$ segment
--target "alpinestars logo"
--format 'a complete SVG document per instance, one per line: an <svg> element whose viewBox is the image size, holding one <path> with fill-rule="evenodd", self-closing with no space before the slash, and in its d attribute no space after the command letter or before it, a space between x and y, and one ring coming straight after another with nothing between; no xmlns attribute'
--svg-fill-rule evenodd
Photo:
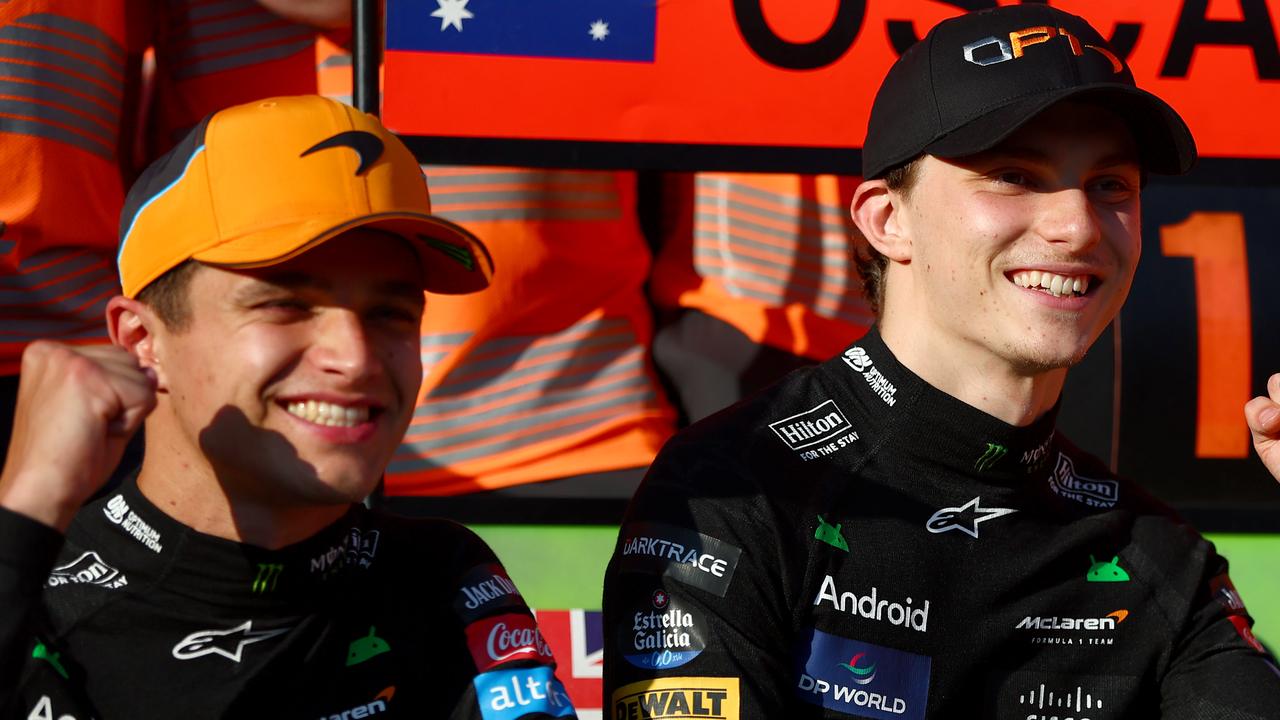
<svg viewBox="0 0 1280 720"><path fill-rule="evenodd" d="M1057 464L1049 480L1051 489L1060 496L1081 503L1090 507L1106 509L1114 508L1118 500L1119 483L1111 480L1085 478L1077 475L1072 460L1060 452Z"/></svg>
<svg viewBox="0 0 1280 720"><path fill-rule="evenodd" d="M108 564L95 552L89 550L71 562L53 569L46 583L46 587L54 587L71 584L88 584L111 589L123 587L128 584L126 576L116 568Z"/></svg>
<svg viewBox="0 0 1280 720"><path fill-rule="evenodd" d="M189 660L213 654L220 655L237 663L241 661L242 653L245 646L266 640L288 632L289 628L254 631L251 620L226 630L203 630L192 633L173 647L172 654L176 659Z"/></svg>
<svg viewBox="0 0 1280 720"><path fill-rule="evenodd" d="M979 535L978 525L983 522L1007 515L1017 511L1013 509L1003 508L982 508L980 504L980 497L976 497L960 507L949 507L940 509L932 515L926 524L926 529L931 533L937 534L953 530L958 530L976 539Z"/></svg>

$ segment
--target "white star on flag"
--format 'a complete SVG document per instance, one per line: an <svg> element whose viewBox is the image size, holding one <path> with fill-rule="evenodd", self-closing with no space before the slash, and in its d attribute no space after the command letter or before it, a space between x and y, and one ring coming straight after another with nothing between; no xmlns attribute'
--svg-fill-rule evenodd
<svg viewBox="0 0 1280 720"><path fill-rule="evenodd" d="M460 32L464 31L461 22L465 19L470 19L474 17L473 13L466 9L469 0L437 0L438 9L432 12L430 16L441 18L440 32L451 26Z"/></svg>
<svg viewBox="0 0 1280 720"><path fill-rule="evenodd" d="M600 19L599 19L590 25L589 33L594 40L599 41L603 41L610 34L608 23Z"/></svg>

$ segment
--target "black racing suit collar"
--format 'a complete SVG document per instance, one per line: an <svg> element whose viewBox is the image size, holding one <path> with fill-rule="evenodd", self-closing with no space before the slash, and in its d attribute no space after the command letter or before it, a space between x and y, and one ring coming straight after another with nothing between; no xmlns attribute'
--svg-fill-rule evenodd
<svg viewBox="0 0 1280 720"><path fill-rule="evenodd" d="M932 386L902 364L884 342L877 327L873 327L865 336L850 346L834 363L844 362L844 372L853 371L850 385L862 411L874 416L888 413L895 437L894 447L909 449L927 461L942 464L963 473L997 483L1021 484L1028 475L1044 468L1054 441L1058 404L1028 426L1010 425ZM833 372L841 371L838 365L832 365Z"/></svg>
<svg viewBox="0 0 1280 720"><path fill-rule="evenodd" d="M100 523L103 532L123 532L137 542L133 556L156 570L149 580L163 583L166 587L189 597L222 606L270 608L275 607L297 608L322 593L316 593L319 584L334 582L347 566L369 562L376 550L378 532L363 529L365 510L354 504L342 517L310 538L275 551L203 534L181 523L159 509L139 491L136 474L92 505L100 511L90 514L91 522Z"/></svg>

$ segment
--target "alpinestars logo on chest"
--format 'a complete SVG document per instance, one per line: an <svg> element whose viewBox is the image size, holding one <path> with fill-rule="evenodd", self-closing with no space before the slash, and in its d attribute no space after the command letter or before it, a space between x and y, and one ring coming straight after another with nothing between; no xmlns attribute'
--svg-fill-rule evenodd
<svg viewBox="0 0 1280 720"><path fill-rule="evenodd" d="M248 620L238 626L224 630L203 630L192 633L186 637L173 648L172 653L175 658L182 660L189 660L216 653L239 664L245 646L287 633L289 628L253 631L252 622Z"/></svg>
<svg viewBox="0 0 1280 720"><path fill-rule="evenodd" d="M979 537L979 524L1017 511L1013 509L1001 508L983 508L980 504L980 497L976 497L960 507L950 507L940 509L932 515L926 524L926 529L931 533L937 534L953 530L958 530L975 538Z"/></svg>

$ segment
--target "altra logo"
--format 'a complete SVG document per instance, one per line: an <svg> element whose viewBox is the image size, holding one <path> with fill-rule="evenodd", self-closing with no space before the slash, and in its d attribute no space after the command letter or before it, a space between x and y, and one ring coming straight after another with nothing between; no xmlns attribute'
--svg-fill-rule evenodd
<svg viewBox="0 0 1280 720"><path fill-rule="evenodd" d="M118 494L111 499L104 508L104 513L108 520L117 525L136 540L154 552L159 553L163 550L160 533L154 529L131 510L123 495Z"/></svg>
<svg viewBox="0 0 1280 720"><path fill-rule="evenodd" d="M475 675L473 681L482 720L513 720L537 713L541 713L551 717L563 717L575 714L567 690L554 675L550 667L538 666L511 670L495 670Z"/></svg>
<svg viewBox="0 0 1280 720"><path fill-rule="evenodd" d="M1119 485L1118 481L1086 478L1077 475L1072 460L1060 452L1057 464L1049 480L1051 489L1059 496L1096 508L1109 509L1114 507L1118 501Z"/></svg>
<svg viewBox="0 0 1280 720"><path fill-rule="evenodd" d="M172 654L176 659L189 660L216 654L239 663L245 646L266 640L288 632L289 628L254 631L251 620L232 628L223 630L215 629L198 631L190 634L173 647Z"/></svg>
<svg viewBox="0 0 1280 720"><path fill-rule="evenodd" d="M1041 43L1058 42L1066 43L1074 56L1082 57L1085 50L1093 50L1100 54L1110 62L1113 72L1119 75L1123 70L1123 64L1117 56L1106 48L1091 44L1084 44L1065 28L1048 26L1035 26L1009 32L1007 38L994 36L989 36L965 45L962 49L965 60L976 65L984 67L1023 58L1027 48Z"/></svg>
<svg viewBox="0 0 1280 720"><path fill-rule="evenodd" d="M976 497L960 507L949 507L940 509L931 516L925 525L928 532L936 534L956 530L975 538L979 537L979 524L1017 511L1013 509L1003 508L983 508L980 504L980 497Z"/></svg>
<svg viewBox="0 0 1280 720"><path fill-rule="evenodd" d="M89 550L71 562L54 568L46 582L46 587L55 587L71 584L87 584L112 589L123 587L128 584L126 576L117 569L108 564L95 552Z"/></svg>
<svg viewBox="0 0 1280 720"><path fill-rule="evenodd" d="M550 664L554 664L553 654L540 632L534 619L528 615L509 613L488 618L472 623L465 628L469 648L478 670L484 672L502 663L515 660L531 660Z"/></svg>
<svg viewBox="0 0 1280 720"><path fill-rule="evenodd" d="M798 450L822 443L852 429L850 423L833 400L826 400L813 408L769 424L770 429L791 449Z"/></svg>

